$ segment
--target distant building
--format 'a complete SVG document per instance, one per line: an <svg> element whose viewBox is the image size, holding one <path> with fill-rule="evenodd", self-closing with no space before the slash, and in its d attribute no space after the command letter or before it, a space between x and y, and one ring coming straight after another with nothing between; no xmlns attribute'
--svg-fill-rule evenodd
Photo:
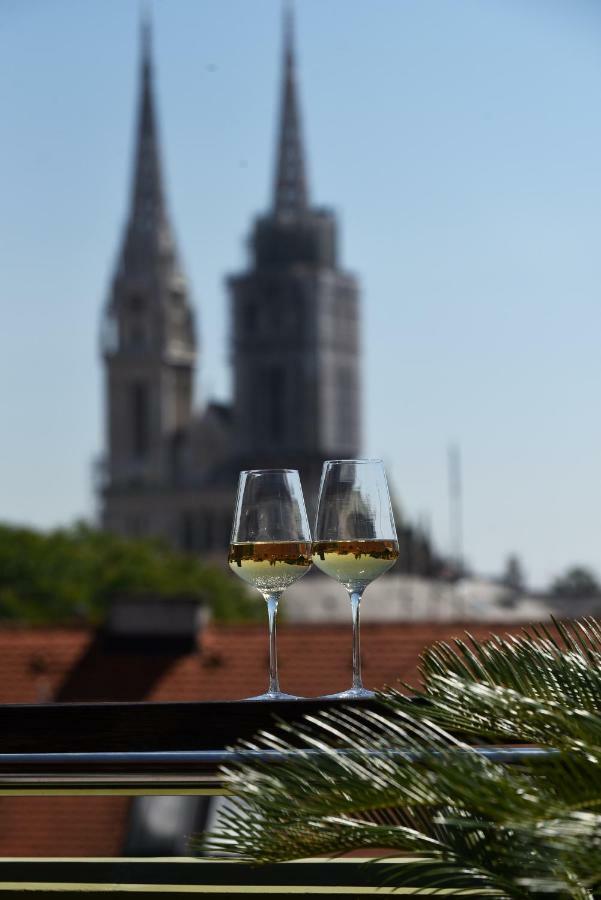
<svg viewBox="0 0 601 900"><path fill-rule="evenodd" d="M361 605L361 618L364 623L400 623L489 622L513 624L523 622L543 621L551 614L566 618L578 615L593 615L599 608L599 598L582 598L572 610L557 598L514 591L493 580L475 577L465 577L455 580L400 574L396 571L378 579L368 587ZM350 606L347 592L331 578L315 573L312 578L309 592L304 579L292 585L286 591L284 607L286 622L292 625L303 624L331 624L348 622Z"/></svg>
<svg viewBox="0 0 601 900"><path fill-rule="evenodd" d="M103 321L102 344L105 368L106 448L101 491L103 525L111 530L129 536L160 535L182 549L207 553L220 552L228 542L238 470L248 467L281 466L299 468L307 496L315 497L323 459L356 456L360 450L359 290L354 276L338 268L336 220L332 212L310 206L296 80L291 17L286 22L277 164L271 209L255 221L249 243L250 257L247 270L229 278L234 394L232 406L210 403L199 412L194 406L194 373L197 357L197 336L193 310L169 219L161 170L149 29L143 32L141 85L134 170L129 216Z"/></svg>
<svg viewBox="0 0 601 900"><path fill-rule="evenodd" d="M339 266L337 224L333 212L310 205L297 85L291 15L285 19L283 63L276 166L271 207L252 224L247 270L227 278L231 315L231 353L234 388L232 405L209 402L199 409L195 407L194 376L198 347L194 310L169 219L161 167L149 27L143 27L141 81L130 210L102 323L102 346L105 374L105 451L99 488L104 528L126 536L162 536L178 549L221 557L229 539L238 473L243 468L286 467L299 469L310 514L316 498L322 463L327 458L355 458L361 451L361 369L358 279ZM397 569L425 574L436 570L428 537L397 518L401 553Z"/></svg>

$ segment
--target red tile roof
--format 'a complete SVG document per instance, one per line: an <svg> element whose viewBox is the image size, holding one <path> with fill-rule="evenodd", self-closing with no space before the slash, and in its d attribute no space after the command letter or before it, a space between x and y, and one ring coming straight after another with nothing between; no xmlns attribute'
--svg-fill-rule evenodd
<svg viewBox="0 0 601 900"><path fill-rule="evenodd" d="M6 627L0 631L0 703L64 700L98 701L103 700L198 700L243 698L266 690L267 627L209 625L204 631L195 650L187 653L126 651L108 647L102 637L84 629L31 629ZM0 856L112 856L120 854L126 830L129 800L120 798L22 798L0 797ZM278 635L281 687L292 693L313 697L343 689L350 685L350 625L282 625ZM437 640L447 640L468 630L479 639L493 633L517 633L521 626L432 622L428 623L366 624L362 629L363 674L366 685L375 688L401 680L416 684L418 657L425 646Z"/></svg>

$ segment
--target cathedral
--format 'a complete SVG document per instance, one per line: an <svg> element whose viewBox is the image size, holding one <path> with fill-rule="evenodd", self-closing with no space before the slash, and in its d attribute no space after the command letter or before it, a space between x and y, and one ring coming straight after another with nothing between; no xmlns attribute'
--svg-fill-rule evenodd
<svg viewBox="0 0 601 900"><path fill-rule="evenodd" d="M148 24L143 28L140 90L130 208L101 326L105 381L105 455L101 488L102 524L106 529L127 536L162 536L173 546L208 557L222 554L229 540L238 473L242 468L287 467L299 469L309 509L315 502L323 459L357 457L361 447L360 392L359 297L357 279L338 264L337 221L332 211L312 205L307 182L291 14L285 20L276 167L270 209L257 217L250 230L248 268L227 278L234 390L231 405L209 403L202 409L195 408L194 379L197 350L195 315L170 222L161 165L159 134L153 91L153 65Z"/></svg>

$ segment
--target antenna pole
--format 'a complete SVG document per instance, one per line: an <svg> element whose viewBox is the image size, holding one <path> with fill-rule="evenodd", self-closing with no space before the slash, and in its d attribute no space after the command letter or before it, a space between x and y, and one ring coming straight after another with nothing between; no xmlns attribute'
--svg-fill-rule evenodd
<svg viewBox="0 0 601 900"><path fill-rule="evenodd" d="M457 574L461 573L463 568L463 532L462 499L461 457L459 445L455 443L449 445L448 452L449 513L450 549L452 558ZM461 613L465 612L462 608Z"/></svg>

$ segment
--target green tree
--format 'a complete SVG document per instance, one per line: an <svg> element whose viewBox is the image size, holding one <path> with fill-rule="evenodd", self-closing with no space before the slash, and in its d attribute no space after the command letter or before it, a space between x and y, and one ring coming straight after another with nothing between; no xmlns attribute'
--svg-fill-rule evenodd
<svg viewBox="0 0 601 900"><path fill-rule="evenodd" d="M217 621L239 621L261 617L262 608L228 572L204 565L193 557L175 552L159 541L127 539L93 529L83 523L72 527L45 533L30 529L0 525L0 618L32 624L64 622L82 619L94 623L101 621L112 598L120 595L149 593L170 595L179 594L195 595L208 604Z"/></svg>
<svg viewBox="0 0 601 900"><path fill-rule="evenodd" d="M551 592L557 596L569 598L583 598L596 596L601 593L601 588L597 579L593 572L584 567L578 566L574 566L567 570L565 574L556 579L551 586Z"/></svg>
<svg viewBox="0 0 601 900"><path fill-rule="evenodd" d="M471 639L433 646L421 657L424 686L417 701L393 690L381 694L376 709L344 708L314 716L303 725L263 734L240 747L284 751L283 761L233 763L225 772L226 785L235 797L233 809L222 818L226 830L208 840L209 849L264 863L381 847L402 858L388 874L387 886L439 892L505 898L548 896L585 900L598 896L601 878L601 626L591 620L549 628L530 628L521 637L480 643ZM533 744L549 752L523 757L517 767L492 758L473 745L490 743Z"/></svg>

